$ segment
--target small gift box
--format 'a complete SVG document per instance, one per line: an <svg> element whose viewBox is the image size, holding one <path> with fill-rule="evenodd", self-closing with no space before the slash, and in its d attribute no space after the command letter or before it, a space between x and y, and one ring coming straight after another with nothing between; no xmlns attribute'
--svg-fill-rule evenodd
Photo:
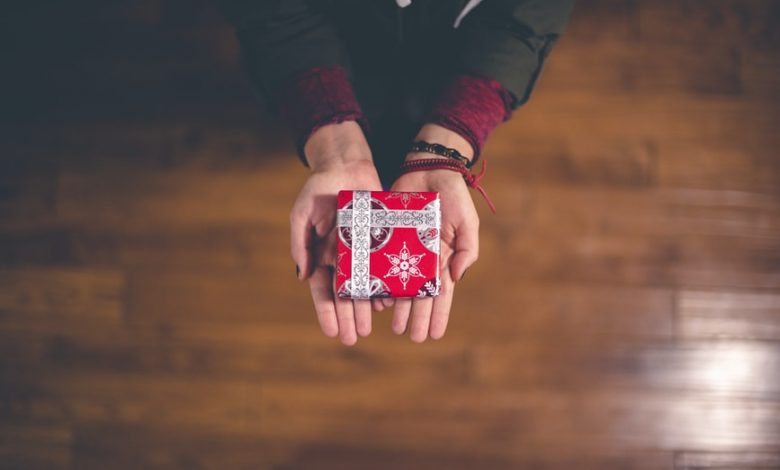
<svg viewBox="0 0 780 470"><path fill-rule="evenodd" d="M438 295L440 284L440 201L438 192L398 192L346 190L339 192L337 217L338 247L336 262L336 277L337 295L342 298L363 299L386 297L425 297Z"/></svg>

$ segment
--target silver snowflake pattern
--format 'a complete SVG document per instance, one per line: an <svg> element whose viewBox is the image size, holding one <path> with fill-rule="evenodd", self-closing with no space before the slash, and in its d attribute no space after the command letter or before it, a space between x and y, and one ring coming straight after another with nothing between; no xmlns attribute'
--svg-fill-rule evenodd
<svg viewBox="0 0 780 470"><path fill-rule="evenodd" d="M418 192L393 192L386 196L386 199L391 199L400 198L403 206L407 209L409 202L413 199L425 199L425 196Z"/></svg>
<svg viewBox="0 0 780 470"><path fill-rule="evenodd" d="M383 253L392 265L388 271L384 276L385 278L392 277L398 277L402 283L405 290L410 277L425 277L417 266L425 254L420 254L412 255L404 242L402 248L398 254L393 254Z"/></svg>

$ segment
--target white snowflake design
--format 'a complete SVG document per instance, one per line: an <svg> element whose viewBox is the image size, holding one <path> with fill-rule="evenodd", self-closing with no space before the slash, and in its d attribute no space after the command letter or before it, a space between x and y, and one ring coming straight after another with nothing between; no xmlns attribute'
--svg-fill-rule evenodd
<svg viewBox="0 0 780 470"><path fill-rule="evenodd" d="M388 271L384 276L385 278L392 277L398 277L402 283L405 290L410 277L425 277L417 265L426 253L412 255L404 242L402 248L398 254L384 254L392 265Z"/></svg>
<svg viewBox="0 0 780 470"><path fill-rule="evenodd" d="M400 198L403 206L407 209L409 202L413 199L424 199L425 197L421 193L417 192L393 192L386 196L386 199L391 199Z"/></svg>

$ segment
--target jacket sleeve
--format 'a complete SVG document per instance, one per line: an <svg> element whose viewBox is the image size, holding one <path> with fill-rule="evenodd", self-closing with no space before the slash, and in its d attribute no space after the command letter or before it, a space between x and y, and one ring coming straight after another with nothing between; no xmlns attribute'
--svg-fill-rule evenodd
<svg viewBox="0 0 780 470"><path fill-rule="evenodd" d="M512 94L511 108L516 109L528 100L545 60L556 41L562 33L574 0L484 0L465 17L457 30L463 45L458 64L461 71L493 78Z"/></svg>
<svg viewBox="0 0 780 470"><path fill-rule="evenodd" d="M335 30L323 13L310 6L305 0L217 0L223 15L234 25L241 48L243 59L256 92L272 112L277 112L279 104L278 92L280 85L295 75L314 68L338 65L342 67L351 75L348 57Z"/></svg>

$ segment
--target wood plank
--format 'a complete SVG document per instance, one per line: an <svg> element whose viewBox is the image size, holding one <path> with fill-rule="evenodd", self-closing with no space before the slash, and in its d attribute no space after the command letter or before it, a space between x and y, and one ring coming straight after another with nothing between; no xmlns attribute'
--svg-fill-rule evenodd
<svg viewBox="0 0 780 470"><path fill-rule="evenodd" d="M122 171L96 172L91 174L68 172L62 173L58 195L57 216L60 222L72 225L88 225L98 228L118 227L124 229L206 226L227 223L277 223L287 220L297 191L297 184L290 184L290 179L280 178L278 172L293 168L294 162L282 164L270 164L261 171L189 172L145 172L131 176ZM298 175L301 183L307 174L301 169ZM278 205L275 201L290 201Z"/></svg>
<svg viewBox="0 0 780 470"><path fill-rule="evenodd" d="M657 166L657 178L659 185L667 187L678 187L762 192L768 194L777 194L777 182L780 178L780 165L773 150L764 146L749 143L730 145L711 145L700 142L661 142L657 149L659 156Z"/></svg>
<svg viewBox="0 0 780 470"><path fill-rule="evenodd" d="M96 467L111 465L123 467L168 467L183 463L189 466L248 468L394 469L398 468L413 469L448 468L468 469L489 468L580 468L584 469L623 468L656 470L673 468L671 453L649 451L632 453L604 452L557 453L552 454L530 449L522 455L512 458L483 454L478 449L468 452L461 449L429 449L401 452L387 445L358 446L317 440L302 442L294 440L248 438L240 436L227 437L212 434L207 430L190 429L173 435L169 431L148 426L118 426L80 425L75 432L77 445L74 452L74 461L81 466Z"/></svg>
<svg viewBox="0 0 780 470"><path fill-rule="evenodd" d="M775 261L778 244L779 222L776 199L768 195L732 192L681 190L623 190L615 189L582 191L543 185L523 188L519 191L508 186L497 185L492 195L501 211L516 215L509 219L498 219L488 215L482 218L481 261L474 269L478 276L495 276L500 279L510 276L519 267L526 279L550 279L619 285L764 288L772 289L780 284Z"/></svg>
<svg viewBox="0 0 780 470"><path fill-rule="evenodd" d="M713 396L772 400L780 395L780 345L743 341L687 341L678 343L643 341L608 341L586 337L566 340L566 348L562 347L562 342L547 338L543 340L520 338L513 343L492 341L476 345L471 352L470 361L473 366L473 381L521 390L533 386L548 386L552 388L579 389L589 386L594 376L598 375L601 386L617 389L625 388L674 393L694 392L703 399Z"/></svg>
<svg viewBox="0 0 780 470"><path fill-rule="evenodd" d="M780 91L780 79L777 72L780 68L780 60L776 51L753 48L745 48L740 51L741 61L740 78L744 92L749 95L754 96L764 96L771 99L776 99Z"/></svg>
<svg viewBox="0 0 780 470"><path fill-rule="evenodd" d="M111 267L127 269L188 270L199 269L217 271L239 271L262 268L264 257L259 253L276 244L281 244L281 234L265 225L260 224L252 226L235 226L196 228L189 230L148 230L133 232L62 228L35 228L0 231L0 265L8 267L35 266L45 265Z"/></svg>
<svg viewBox="0 0 780 470"><path fill-rule="evenodd" d="M723 338L765 340L775 341L780 340L780 294L773 292L744 292L683 290L676 295L676 317L675 328L676 336L681 339Z"/></svg>
<svg viewBox="0 0 780 470"><path fill-rule="evenodd" d="M197 378L178 377L168 374L161 374L154 378L148 375L124 375L99 371L88 375L65 372L48 374L48 379L18 376L19 387L30 387L24 397L7 399L11 411L9 419L35 422L40 420L63 421L77 425L82 423L93 424L141 425L146 423L171 429L207 427L217 425L228 434L256 435L261 421L260 404L263 399L260 384L245 379L214 381ZM24 407L15 406L22 400L26 403Z"/></svg>
<svg viewBox="0 0 780 470"><path fill-rule="evenodd" d="M496 171L494 187L491 196L504 203L504 211L513 216L502 218L492 215L481 218L487 233L517 227L527 231L538 228L548 233L570 234L629 235L645 234L651 236L712 236L736 240L743 239L760 244L776 241L780 232L780 200L770 193L672 188L633 189L629 188L590 188L586 191L579 187L551 184L527 185L519 189L502 183L507 181L506 175ZM477 199L476 204L480 209L485 208Z"/></svg>
<svg viewBox="0 0 780 470"><path fill-rule="evenodd" d="M526 279L547 280L555 279L566 282L581 282L591 284L609 284L621 286L644 286L660 288L685 287L703 289L711 288L744 289L774 289L780 282L780 277L771 263L757 263L751 260L764 257L773 260L776 243L756 243L726 238L670 237L655 239L643 236L563 236L554 244L549 243L549 238L532 234L516 237L506 248L507 256L521 266ZM483 264L472 275L492 269L499 278L509 274L510 268L492 268ZM538 246L561 247L560 251L539 253Z"/></svg>
<svg viewBox="0 0 780 470"><path fill-rule="evenodd" d="M643 39L658 41L704 44L711 44L715 47L736 44L765 48L776 48L780 43L780 37L777 33L777 5L774 1L751 0L689 0L671 3L660 0L640 2L638 9L640 34ZM686 28L679 28L683 23Z"/></svg>
<svg viewBox="0 0 780 470"><path fill-rule="evenodd" d="M639 32L638 27L637 4L630 0L593 0L585 4L575 3L570 15L565 34L561 38L562 45L579 40L589 41L594 39L611 38L623 41L636 38Z"/></svg>
<svg viewBox="0 0 780 470"><path fill-rule="evenodd" d="M125 284L123 275L115 270L54 268L40 269L0 270L0 310L4 317L17 320L29 317L49 319L63 319L87 321L94 319L118 322L122 319Z"/></svg>
<svg viewBox="0 0 780 470"><path fill-rule="evenodd" d="M348 386L352 391L342 395L333 384L302 388L272 383L265 388L266 406L264 416L274 435L320 437L332 431L339 437L335 440L367 443L377 440L392 442L399 448L472 448L476 443L486 453L521 455L528 448L558 448L565 441L568 451L605 448L656 449L696 448L703 450L728 447L736 449L774 448L777 444L777 404L761 401L704 398L696 394L655 392L638 389L577 390L575 400L571 393L547 389L470 387L434 387L423 393L415 387L402 384L387 384L385 390L391 399L360 392L363 386L353 383Z"/></svg>
<svg viewBox="0 0 780 470"><path fill-rule="evenodd" d="M395 469L399 468L412 469L449 468L467 469L500 468L527 468L542 469L573 468L589 470L609 468L644 469L662 470L672 468L672 457L664 452L641 451L630 454L588 452L573 452L545 453L528 449L521 455L510 457L500 457L488 455L482 455L478 452L464 452L460 449L449 449L440 451L430 450L399 452L387 449L350 445L341 445L329 443L315 443L302 447L288 463L293 468L356 469Z"/></svg>
<svg viewBox="0 0 780 470"><path fill-rule="evenodd" d="M245 469L286 468L285 463L294 460L297 447L295 443L249 437L231 436L227 437L208 429L196 428L179 429L174 434L168 429L144 425L115 425L83 424L75 427L74 466L81 468L180 468L228 468Z"/></svg>
<svg viewBox="0 0 780 470"><path fill-rule="evenodd" d="M0 230L0 266L13 267L36 266L74 266L104 268L108 267L137 271L186 271L200 270L212 272L257 272L272 269L284 264L294 265L289 252L289 228L277 223L270 224L260 223L199 227L171 228L164 227L127 230L55 227L37 227Z"/></svg>
<svg viewBox="0 0 780 470"><path fill-rule="evenodd" d="M263 132L258 132L256 123L237 124L228 122L203 124L193 120L180 119L173 122L104 123L98 126L91 124L40 127L32 129L24 129L16 139L23 141L15 144L29 149L32 136L25 138L25 134L40 133L47 135L49 139L37 143L43 156L58 151L63 169L78 172L153 170L168 170L179 169L260 171L268 168L268 163L277 160L284 162L296 162L300 167L289 132L279 121L268 116L262 123Z"/></svg>
<svg viewBox="0 0 780 470"><path fill-rule="evenodd" d="M743 96L693 96L687 93L659 92L647 92L639 93L614 91L595 93L591 90L559 90L546 88L542 79L533 97L516 118L498 128L491 139L497 140L506 134L516 134L520 137L553 139L563 137L588 140L596 139L637 140L651 141L671 139L682 141L703 141L713 145L719 144L732 145L739 142L776 143L779 137L773 132L780 113L772 103L759 97L751 99ZM525 112L533 114L533 119L525 119L521 117Z"/></svg>
<svg viewBox="0 0 780 470"><path fill-rule="evenodd" d="M709 44L694 45L661 43L650 40L636 40L618 41L611 35L597 40L579 41L562 41L545 66L543 84L544 90L592 90L597 93L623 90L635 92L685 92L693 96L701 94L714 94L733 95L741 93L740 66L739 50L735 47L714 48Z"/></svg>
<svg viewBox="0 0 780 470"><path fill-rule="evenodd" d="M287 272L220 273L212 277L198 274L176 273L143 273L132 277L128 289L128 317L133 321L146 322L150 321L163 322L176 319L180 320L220 322L229 321L253 321L257 322L284 321L296 323L314 319L308 285L296 281L293 263L285 259L284 263L275 266L290 266ZM284 299L284 303L269 302L269 299Z"/></svg>
<svg viewBox="0 0 780 470"><path fill-rule="evenodd" d="M9 338L0 346L6 364L14 365L5 372L8 378L22 380L48 371L95 373L167 374L188 379L209 377L213 380L297 380L303 382L311 380L359 380L367 374L403 375L411 381L463 383L471 373L465 342L458 335L424 349L413 347L408 339L398 338L390 332L389 319L381 319L388 324L377 328L370 338L361 339L359 348L344 349L337 340L322 336L313 313L306 324L299 325L274 322L200 322L196 320L144 325L110 325L98 323L88 326L53 320L43 324L32 322L0 322L0 326Z"/></svg>
<svg viewBox="0 0 780 470"><path fill-rule="evenodd" d="M675 457L675 469L682 470L729 469L744 469L748 470L769 469L780 467L780 454L768 452L701 452L688 451L678 453Z"/></svg>
<svg viewBox="0 0 780 470"><path fill-rule="evenodd" d="M465 341L483 340L491 338L499 342L535 338L549 338L554 343L577 339L590 340L596 343L616 338L644 338L671 339L673 329L674 295L671 290L591 285L576 283L546 282L530 280L522 270L504 271L498 275L492 270L489 259L469 268L469 275L457 285L447 336L463 336ZM499 284L506 287L492 290L489 296L485 294L484 282Z"/></svg>
<svg viewBox="0 0 780 470"><path fill-rule="evenodd" d="M60 424L35 424L20 422L6 422L0 423L0 457L3 467L10 468L40 469L49 468L65 468L73 464L72 453L73 434L69 426Z"/></svg>
<svg viewBox="0 0 780 470"><path fill-rule="evenodd" d="M503 127L497 131L502 137L488 142L482 156L491 163L483 183L486 187L491 188L504 181L501 175L509 176L514 184L560 183L587 186L647 187L656 184L657 178L658 154L656 146L650 141L638 139L598 139L581 138L569 139L564 136L553 138L538 137L506 131Z"/></svg>
<svg viewBox="0 0 780 470"><path fill-rule="evenodd" d="M661 187L754 192L773 194L777 192L777 182L780 177L780 166L771 147L748 142L733 142L729 144L713 144L696 139L683 140L639 138L595 138L579 137L571 139L564 136L554 139L507 133L503 139L489 142L483 155L490 160L490 168L483 182L487 188L495 186L497 180L510 180L515 184L557 183L591 187Z"/></svg>

